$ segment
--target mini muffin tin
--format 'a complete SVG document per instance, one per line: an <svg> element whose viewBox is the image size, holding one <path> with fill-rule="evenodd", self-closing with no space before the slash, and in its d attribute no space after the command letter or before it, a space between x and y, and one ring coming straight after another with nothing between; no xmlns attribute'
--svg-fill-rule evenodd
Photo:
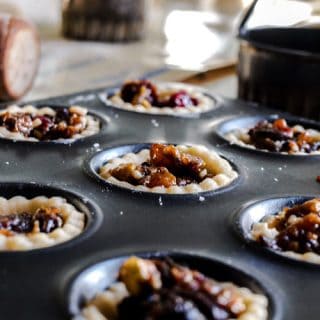
<svg viewBox="0 0 320 320"><path fill-rule="evenodd" d="M65 144L55 142L35 143L21 141L17 142L1 139L0 166L1 177L0 194L5 197L23 195L30 198L39 195L53 195L65 197L88 215L88 226L81 236L58 246L26 252L0 252L1 262L0 273L1 319L21 319L50 320L71 319L70 311L77 307L78 299L89 287L81 287L70 301L73 286L87 281L94 293L101 285L96 276L107 278L113 259L143 252L154 254L168 252L180 261L218 279L231 280L238 284L247 286L257 292L263 292L270 298L270 319L313 320L319 319L318 289L320 285L320 266L306 263L298 263L292 259L284 259L278 255L268 254L268 250L253 248L234 232L234 226L240 224L234 213L256 200L257 216L267 208L263 200L275 198L273 209L284 203L281 199L285 196L319 195L320 187L315 178L319 173L319 156L280 156L263 152L256 152L230 144L219 136L218 130L223 123L241 117L271 116L276 113L272 110L236 100L216 98L217 108L196 117L190 118L142 114L108 107L99 98L99 90L33 102L37 106L50 105L66 106L72 104L86 106L91 111L106 120L106 125L100 134ZM88 164L99 151L108 149L108 156L119 155L111 151L123 146L160 141L177 144L202 144L215 150L233 163L241 178L223 192L215 192L193 196L158 194L136 192L112 186L92 178L87 174ZM93 270L92 277L82 278Z"/></svg>

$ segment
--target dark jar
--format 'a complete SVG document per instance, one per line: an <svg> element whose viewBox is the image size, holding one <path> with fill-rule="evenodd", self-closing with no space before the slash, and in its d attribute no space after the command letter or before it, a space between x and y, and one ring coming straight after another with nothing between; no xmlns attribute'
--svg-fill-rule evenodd
<svg viewBox="0 0 320 320"><path fill-rule="evenodd" d="M63 0L62 27L63 33L66 37L84 40L107 41L132 41L141 39L144 35L145 15L145 0Z"/></svg>
<svg viewBox="0 0 320 320"><path fill-rule="evenodd" d="M246 100L255 102L300 116L308 117L314 120L320 120L320 30L303 28L288 28L284 29L278 28L258 29L248 31L240 36L240 48L238 70L239 97Z"/></svg>

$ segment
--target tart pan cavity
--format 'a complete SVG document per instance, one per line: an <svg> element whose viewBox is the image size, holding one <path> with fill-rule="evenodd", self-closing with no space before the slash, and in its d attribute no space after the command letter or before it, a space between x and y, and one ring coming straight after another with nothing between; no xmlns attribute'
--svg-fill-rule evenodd
<svg viewBox="0 0 320 320"><path fill-rule="evenodd" d="M146 149L150 149L151 143L143 143L141 144L123 145L107 149L97 153L85 160L84 165L84 169L87 174L92 177L101 184L108 187L118 189L126 189L132 192L139 192L153 194L161 194L173 196L193 196L217 194L231 190L232 188L236 186L240 179L239 169L234 163L227 159L218 155L217 153L213 151L215 157L222 161L222 165L218 165L222 167L226 166L228 170L227 174L233 176L224 178L217 174L217 181L213 181L214 185L213 188L204 189L198 183L193 187L194 184L190 184L190 189L185 190L181 187L169 187L171 188L159 187L150 188L143 186L138 186L137 188L129 183L120 181L112 177L107 179L104 178L99 174L100 168L110 161L116 158L121 158L128 154L135 154L134 158L143 158L144 160ZM206 153L212 152L204 147L200 150Z"/></svg>
<svg viewBox="0 0 320 320"><path fill-rule="evenodd" d="M263 284L247 273L239 269L233 267L221 261L206 257L188 253L168 252L152 252L150 253L139 253L134 255L143 258L150 259L154 258L159 259L167 257L180 264L203 273L204 275L220 282L231 282L240 287L245 287L249 289L254 293L266 297L268 302L267 311L268 313L267 320L281 320L280 300L274 296L275 292L268 289L268 284ZM66 307L70 316L75 320L84 319L79 315L84 303L93 298L99 292L101 292L116 281L119 269L123 262L131 256L124 256L111 258L86 267L72 277L67 284L66 289Z"/></svg>
<svg viewBox="0 0 320 320"><path fill-rule="evenodd" d="M291 207L300 204L317 197L316 196L306 195L307 196L299 195L294 196L271 197L253 201L243 206L232 215L231 222L233 229L240 238L255 249L263 253L271 254L274 256L282 258L283 261L287 260L289 263L293 261L309 264L319 267L320 261L320 256L313 254L297 254L290 251L284 252L273 250L260 244L253 239L251 235L251 231L254 224L259 222L268 216L273 215L281 211L286 207Z"/></svg>
<svg viewBox="0 0 320 320"><path fill-rule="evenodd" d="M12 132L8 130L1 126L0 129L0 140L4 141L23 142L41 144L67 144L69 145L78 141L82 141L90 139L95 139L105 133L107 129L108 122L107 118L97 113L87 109L88 111L87 116L88 126L83 132L76 134L71 138L67 138L65 139L61 138L54 140L39 140L35 138L31 137L25 137L21 134L16 132ZM67 108L72 107L72 105L52 104L42 104L34 105L28 104L30 105L18 106L14 105L1 108L0 113L2 113L7 109L13 112L30 112L34 113L38 115L49 114L54 114L58 108ZM80 106L73 106L77 108ZM85 107L79 107L85 109Z"/></svg>
<svg viewBox="0 0 320 320"><path fill-rule="evenodd" d="M188 93L192 94L200 101L200 105L191 108L187 108L175 107L176 108L164 107L160 108L156 107L146 108L141 105L134 106L130 103L125 102L117 95L120 91L120 87L111 88L106 92L100 93L99 97L102 102L108 107L112 108L116 110L122 110L130 112L139 113L145 114L153 116L165 116L188 117L198 117L217 108L218 108L218 99L211 94L200 87L195 86L181 83L167 82L163 83L158 83L157 85L160 89L169 90L184 90Z"/></svg>
<svg viewBox="0 0 320 320"><path fill-rule="evenodd" d="M253 153L264 154L269 154L272 156L297 157L315 157L320 156L320 152L316 152L308 154L304 153L289 154L282 152L270 152L272 151L258 149L251 145L245 143L238 139L236 135L234 134L236 130L245 130L253 127L260 121L266 120L273 121L282 117L287 120L288 125L292 126L296 125L300 125L307 129L312 129L320 131L320 123L302 118L291 116L267 115L260 115L256 116L252 116L242 117L233 118L223 122L217 126L215 133L225 142L228 142L231 146L240 150L248 151Z"/></svg>
<svg viewBox="0 0 320 320"><path fill-rule="evenodd" d="M10 213L32 212L39 207L50 207L54 206L62 210L63 214L68 218L61 227L49 233L36 232L36 237L32 237L24 236L24 233L13 235L9 243L3 234L1 234L1 245L8 245L8 249L4 249L0 250L0 254L27 251L46 251L59 248L64 248L67 246L76 244L90 236L98 227L102 220L102 215L100 209L90 201L75 193L60 189L43 185L28 183L10 183L0 183L0 197L1 211L3 214ZM77 219L83 214L80 221Z"/></svg>

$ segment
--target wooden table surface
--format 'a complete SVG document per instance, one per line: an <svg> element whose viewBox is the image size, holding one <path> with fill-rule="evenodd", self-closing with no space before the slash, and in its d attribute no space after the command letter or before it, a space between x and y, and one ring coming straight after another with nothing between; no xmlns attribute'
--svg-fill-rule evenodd
<svg viewBox="0 0 320 320"><path fill-rule="evenodd" d="M171 11L161 15L157 9L150 18L145 39L139 42L123 44L72 41L62 38L59 26L56 25L52 28L38 26L42 39L42 53L39 72L32 90L24 97L23 101L38 99L83 91L89 89L100 88L122 82L126 79L144 77L160 81L183 81L204 86L219 94L230 97L235 97L237 89L234 65L236 61L238 46L235 38L236 28L235 22L237 18L206 11L196 11L186 8L182 11L173 6L174 2L169 1Z"/></svg>

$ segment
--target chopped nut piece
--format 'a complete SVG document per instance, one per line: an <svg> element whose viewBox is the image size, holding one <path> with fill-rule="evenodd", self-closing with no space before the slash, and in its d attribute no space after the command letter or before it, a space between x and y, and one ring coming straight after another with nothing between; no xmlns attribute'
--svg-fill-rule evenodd
<svg viewBox="0 0 320 320"><path fill-rule="evenodd" d="M119 280L124 282L129 292L134 295L137 295L147 288L149 287L153 289L158 289L162 286L161 280L161 276L159 272L155 266L151 261L146 260L135 257L132 257L125 261L120 270L119 275Z"/></svg>

